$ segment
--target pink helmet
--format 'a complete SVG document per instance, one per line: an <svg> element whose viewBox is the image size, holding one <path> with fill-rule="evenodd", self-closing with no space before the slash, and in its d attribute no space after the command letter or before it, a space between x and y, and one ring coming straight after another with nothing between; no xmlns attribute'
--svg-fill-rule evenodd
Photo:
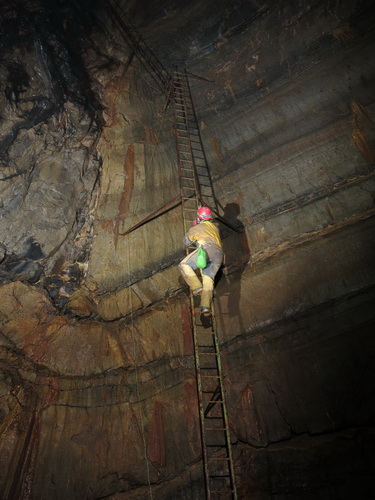
<svg viewBox="0 0 375 500"><path fill-rule="evenodd" d="M210 209L210 208L203 206L198 209L197 214L198 218L202 220L208 220L212 219L212 213Z"/></svg>

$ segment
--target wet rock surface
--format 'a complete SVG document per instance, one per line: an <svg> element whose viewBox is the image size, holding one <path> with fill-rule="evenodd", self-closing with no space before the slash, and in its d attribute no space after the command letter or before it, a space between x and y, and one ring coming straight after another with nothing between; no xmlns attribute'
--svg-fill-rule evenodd
<svg viewBox="0 0 375 500"><path fill-rule="evenodd" d="M47 274L58 263L62 267L78 261L85 250L84 244L77 245L76 241L88 221L90 201L97 181L100 164L93 149L101 129L101 106L91 90L88 73L82 60L82 51L85 44L79 36L73 44L69 31L74 26L89 29L88 23L76 11L69 27L64 26L64 6L53 8L37 2L30 3L26 10L20 2L10 2L2 13L2 65L1 78L3 91L1 95L0 152L2 183L2 215L0 223L2 247L6 253L1 278L4 283L18 279L34 282ZM86 242L90 234L85 234Z"/></svg>
<svg viewBox="0 0 375 500"><path fill-rule="evenodd" d="M129 47L103 2L12 1L2 5L0 80L0 486L4 499L86 499L205 498L188 293L175 265L183 256L180 206L144 224L143 220L175 200L179 189L172 110L155 81ZM186 62L205 148L222 217L221 229L226 260L216 282L215 312L221 348L239 498L365 499L372 491L375 410L373 401L374 197L374 43L371 2L250 3L146 2L114 5L133 19L147 41L167 66Z"/></svg>

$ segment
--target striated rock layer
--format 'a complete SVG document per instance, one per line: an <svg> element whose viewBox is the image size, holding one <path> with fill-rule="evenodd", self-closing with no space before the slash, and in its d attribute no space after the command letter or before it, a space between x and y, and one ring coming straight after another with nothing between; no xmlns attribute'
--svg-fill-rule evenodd
<svg viewBox="0 0 375 500"><path fill-rule="evenodd" d="M205 499L188 292L175 266L183 255L181 209L175 205L179 190L172 111L155 79L126 43L105 2L25 2L13 0L2 5L0 83L0 166L1 170L0 267L0 497L6 499ZM221 224L226 261L217 279L215 302L239 499L347 499L371 497L374 462L374 215L374 8L371 2L222 2L114 2L118 11L131 17L149 45L167 66L186 64L208 162L222 216L239 232Z"/></svg>

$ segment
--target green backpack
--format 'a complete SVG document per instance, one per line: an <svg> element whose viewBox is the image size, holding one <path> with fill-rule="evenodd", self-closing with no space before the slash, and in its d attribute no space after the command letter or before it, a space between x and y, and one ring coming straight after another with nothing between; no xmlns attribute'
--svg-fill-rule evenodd
<svg viewBox="0 0 375 500"><path fill-rule="evenodd" d="M198 250L197 254L196 263L197 268L202 269L204 269L207 265L207 258L206 251L201 247L199 247Z"/></svg>

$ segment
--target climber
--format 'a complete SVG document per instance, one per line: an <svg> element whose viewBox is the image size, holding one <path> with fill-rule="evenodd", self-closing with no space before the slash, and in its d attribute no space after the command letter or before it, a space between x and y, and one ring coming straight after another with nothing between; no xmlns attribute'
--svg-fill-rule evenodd
<svg viewBox="0 0 375 500"><path fill-rule="evenodd" d="M183 240L186 246L194 244L198 248L186 256L179 265L180 272L192 291L193 295L201 295L201 313L208 318L211 314L211 305L214 286L214 279L223 261L223 255L221 239L218 228L212 221L212 211L207 207L200 207L197 212L197 218ZM197 268L196 261L198 250L200 246L206 251L207 257L207 266L201 270L202 278L202 283L195 272Z"/></svg>

